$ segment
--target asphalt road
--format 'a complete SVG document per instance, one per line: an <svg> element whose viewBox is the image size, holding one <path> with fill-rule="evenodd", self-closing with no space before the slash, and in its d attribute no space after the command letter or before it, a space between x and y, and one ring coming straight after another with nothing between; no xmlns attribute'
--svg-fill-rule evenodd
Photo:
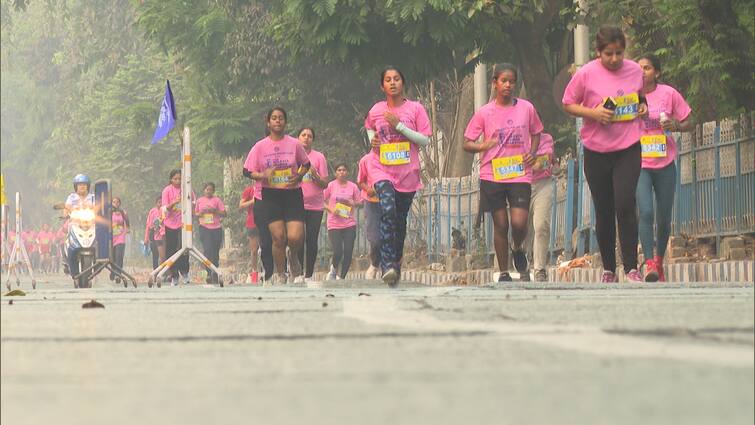
<svg viewBox="0 0 755 425"><path fill-rule="evenodd" d="M1 297L0 420L5 424L525 424L752 424L754 420L754 301L752 285L643 285L602 287L598 285L520 285L484 288L403 286L393 291L371 282L339 282L338 287L310 288L211 287L205 286L124 289L101 281L94 289L74 290L67 279L40 279L37 291L22 283L26 297ZM94 298L106 306L102 309L82 309L82 304Z"/></svg>

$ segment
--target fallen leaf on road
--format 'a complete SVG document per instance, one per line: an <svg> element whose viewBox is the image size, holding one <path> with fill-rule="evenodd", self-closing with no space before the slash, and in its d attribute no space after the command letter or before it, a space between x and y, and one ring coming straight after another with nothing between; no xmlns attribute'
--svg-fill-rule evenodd
<svg viewBox="0 0 755 425"><path fill-rule="evenodd" d="M358 295L359 296L371 296L371 294L367 293L360 292Z"/></svg>
<svg viewBox="0 0 755 425"><path fill-rule="evenodd" d="M9 300L8 304L11 305L13 305L13 300Z"/></svg>
<svg viewBox="0 0 755 425"><path fill-rule="evenodd" d="M25 296L26 294L25 292L19 289L15 289L10 291L3 295L6 296Z"/></svg>
<svg viewBox="0 0 755 425"><path fill-rule="evenodd" d="M329 293L325 295L325 297L332 298L336 297L335 296L334 294Z"/></svg>
<svg viewBox="0 0 755 425"><path fill-rule="evenodd" d="M83 308L104 308L104 305L100 303L95 300L90 300L92 301L83 304L82 307Z"/></svg>
<svg viewBox="0 0 755 425"><path fill-rule="evenodd" d="M328 306L328 303L327 302L323 302L322 305L323 308Z"/></svg>

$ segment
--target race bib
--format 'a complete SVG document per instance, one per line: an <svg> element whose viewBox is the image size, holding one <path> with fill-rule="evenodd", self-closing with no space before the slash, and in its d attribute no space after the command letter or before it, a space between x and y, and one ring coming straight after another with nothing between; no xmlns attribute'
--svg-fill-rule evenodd
<svg viewBox="0 0 755 425"><path fill-rule="evenodd" d="M123 232L123 227L120 225L114 225L112 228L112 232L113 236L118 236L122 234Z"/></svg>
<svg viewBox="0 0 755 425"><path fill-rule="evenodd" d="M616 104L616 107L612 121L616 122L625 121L630 121L636 118L638 114L639 98L638 93L632 93L627 95L615 97L613 99Z"/></svg>
<svg viewBox="0 0 755 425"><path fill-rule="evenodd" d="M384 165L392 165L390 166L409 164L410 162L410 144L407 140L402 142L388 143L380 145L380 163Z"/></svg>
<svg viewBox="0 0 755 425"><path fill-rule="evenodd" d="M523 155L516 155L514 156L496 158L492 159L493 175L495 181L501 181L524 176L525 174Z"/></svg>
<svg viewBox="0 0 755 425"><path fill-rule="evenodd" d="M312 182L313 180L312 175L308 172L302 177L302 182Z"/></svg>
<svg viewBox="0 0 755 425"><path fill-rule="evenodd" d="M642 158L662 158L667 156L667 143L665 135L661 134L662 135L649 135L641 136L641 142Z"/></svg>
<svg viewBox="0 0 755 425"><path fill-rule="evenodd" d="M277 188L284 188L288 185L289 179L292 174L291 170L289 167L288 169L274 170L272 175L269 179L269 186Z"/></svg>
<svg viewBox="0 0 755 425"><path fill-rule="evenodd" d="M214 223L214 214L210 213L205 213L200 216L199 220L199 224L210 225Z"/></svg>
<svg viewBox="0 0 755 425"><path fill-rule="evenodd" d="M351 210L352 212L352 207L349 206L341 203L336 203L335 206L335 210L337 215L343 218L350 218Z"/></svg>

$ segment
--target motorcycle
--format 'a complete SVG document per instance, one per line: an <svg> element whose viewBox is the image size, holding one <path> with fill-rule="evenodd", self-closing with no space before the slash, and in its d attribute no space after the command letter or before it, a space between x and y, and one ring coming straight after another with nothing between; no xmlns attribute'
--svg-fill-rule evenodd
<svg viewBox="0 0 755 425"><path fill-rule="evenodd" d="M65 262L64 267L68 273L72 275L75 288L90 288L94 277L93 268L96 258L96 231L95 221L97 217L94 208L87 206L74 208L70 213L68 219L68 230L63 252ZM74 276L68 265L72 263L67 256L74 255L73 262L78 265L78 274ZM61 209L61 205L56 205L55 209Z"/></svg>

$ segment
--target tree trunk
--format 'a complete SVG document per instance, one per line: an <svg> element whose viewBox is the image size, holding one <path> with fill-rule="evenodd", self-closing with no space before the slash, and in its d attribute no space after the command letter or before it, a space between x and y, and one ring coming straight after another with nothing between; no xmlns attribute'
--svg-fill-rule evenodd
<svg viewBox="0 0 755 425"><path fill-rule="evenodd" d="M454 122L449 126L445 126L450 130L445 137L447 138L447 149L444 150L445 156L445 163L443 169L443 177L459 177L471 175L474 156L468 153L463 150L464 137L463 134L467 124L474 112L474 93L473 74L468 74L461 82L461 89L456 104L456 110L454 116Z"/></svg>

